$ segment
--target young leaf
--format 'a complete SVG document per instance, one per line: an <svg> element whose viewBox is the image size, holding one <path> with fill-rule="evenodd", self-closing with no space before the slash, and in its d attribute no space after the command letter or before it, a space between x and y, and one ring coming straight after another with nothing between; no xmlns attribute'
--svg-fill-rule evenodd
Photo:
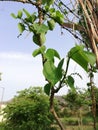
<svg viewBox="0 0 98 130"><path fill-rule="evenodd" d="M67 79L67 83L72 90L75 90L74 84L74 80L72 76L68 76Z"/></svg>
<svg viewBox="0 0 98 130"><path fill-rule="evenodd" d="M40 40L40 38L38 34L34 34L33 37L33 42L39 46L40 46L39 38Z"/></svg>
<svg viewBox="0 0 98 130"><path fill-rule="evenodd" d="M34 57L40 54L40 52L41 54L40 49L37 49L35 50L34 51L32 54L33 56Z"/></svg>
<svg viewBox="0 0 98 130"><path fill-rule="evenodd" d="M50 7L49 12L51 15L55 12L55 8L51 8Z"/></svg>
<svg viewBox="0 0 98 130"><path fill-rule="evenodd" d="M62 59L59 63L56 70L59 81L62 77L62 69L63 71L62 67L64 62L64 59Z"/></svg>
<svg viewBox="0 0 98 130"><path fill-rule="evenodd" d="M33 39L34 43L35 43L39 46L40 46L45 43L46 39L45 34L43 33L39 34L35 34L33 35Z"/></svg>
<svg viewBox="0 0 98 130"><path fill-rule="evenodd" d="M47 4L49 6L53 4L54 2L54 0L42 0L42 4L44 5Z"/></svg>
<svg viewBox="0 0 98 130"><path fill-rule="evenodd" d="M60 59L60 55L59 54L56 50L52 49L48 49L45 55L47 59L53 60L54 58L55 57L59 59Z"/></svg>
<svg viewBox="0 0 98 130"><path fill-rule="evenodd" d="M48 2L47 0L47 5L49 5L49 6L53 4L54 2L54 0L49 0Z"/></svg>
<svg viewBox="0 0 98 130"><path fill-rule="evenodd" d="M57 67L58 72L60 70L62 70L62 68L64 61L64 57L59 63Z"/></svg>
<svg viewBox="0 0 98 130"><path fill-rule="evenodd" d="M51 20L47 22L50 30L53 30L55 26L55 21L53 20Z"/></svg>
<svg viewBox="0 0 98 130"><path fill-rule="evenodd" d="M31 16L32 20L32 24L36 19L37 17L34 12Z"/></svg>
<svg viewBox="0 0 98 130"><path fill-rule="evenodd" d="M17 16L13 13L11 13L11 16L16 19L17 19Z"/></svg>
<svg viewBox="0 0 98 130"><path fill-rule="evenodd" d="M25 9L23 9L24 12L28 18L31 16L29 12Z"/></svg>
<svg viewBox="0 0 98 130"><path fill-rule="evenodd" d="M25 28L24 24L20 23L18 23L18 28L21 34L25 29Z"/></svg>
<svg viewBox="0 0 98 130"><path fill-rule="evenodd" d="M35 50L32 55L35 57L36 56L42 53L45 53L43 52L47 49L46 48L45 46L41 46L41 47Z"/></svg>
<svg viewBox="0 0 98 130"><path fill-rule="evenodd" d="M21 19L21 18L23 14L21 10L19 10L18 13L17 18Z"/></svg>
<svg viewBox="0 0 98 130"><path fill-rule="evenodd" d="M55 18L57 22L61 24L64 23L64 16L60 11L56 11L56 15Z"/></svg>
<svg viewBox="0 0 98 130"><path fill-rule="evenodd" d="M49 29L49 27L44 24L41 24L39 28L38 33L47 33L47 32Z"/></svg>
<svg viewBox="0 0 98 130"><path fill-rule="evenodd" d="M40 47L41 54L42 53L44 53L46 49L46 45L45 47L44 45Z"/></svg>
<svg viewBox="0 0 98 130"><path fill-rule="evenodd" d="M44 87L44 92L49 96L50 95L51 85L52 84L46 84Z"/></svg>
<svg viewBox="0 0 98 130"><path fill-rule="evenodd" d="M48 29L49 30L48 26L47 26L44 24L39 25L38 23L34 23L33 26L33 27L37 34L42 33L47 33Z"/></svg>
<svg viewBox="0 0 98 130"><path fill-rule="evenodd" d="M26 22L34 23L34 21L35 21L37 17L36 16L34 12L32 15L28 14L28 17L25 18Z"/></svg>

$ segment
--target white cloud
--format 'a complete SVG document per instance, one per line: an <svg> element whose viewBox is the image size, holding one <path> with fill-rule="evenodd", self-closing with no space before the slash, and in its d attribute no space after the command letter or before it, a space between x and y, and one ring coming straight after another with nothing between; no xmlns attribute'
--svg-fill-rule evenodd
<svg viewBox="0 0 98 130"><path fill-rule="evenodd" d="M0 53L0 72L2 72L2 81L0 82L0 86L4 87L5 89L4 100L7 100L15 95L16 91L32 86L40 86L44 85L44 78L42 74L42 65L39 63L41 63L40 59L41 60L39 56L35 58L31 57L33 56L29 54L19 53L14 53L10 52L12 53Z"/></svg>
<svg viewBox="0 0 98 130"><path fill-rule="evenodd" d="M31 86L44 86L45 82L44 76L43 76L42 72L41 57L39 56L35 58L33 58L31 54L20 53L8 52L10 53L5 52L7 53L0 53L0 72L2 72L2 81L0 81L0 86L5 88L4 99L5 100L7 100L13 97L16 93L19 90L30 87ZM68 72L68 74L72 73L76 73L76 72L80 74L83 78L83 80L81 80L78 76L74 76L76 85L77 86L81 88L85 88L87 87L86 84L88 81L88 76L86 72L79 66L74 63L76 62L71 61L70 66ZM66 86L60 90L59 94L66 94L67 88ZM98 80L97 82L98 77L96 73L96 77L95 80L96 84L98 84ZM0 93L2 90L3 89L0 89Z"/></svg>
<svg viewBox="0 0 98 130"><path fill-rule="evenodd" d="M11 52L1 52L0 55L0 59L4 59L13 60L31 60L32 56L31 54L27 54L18 52L17 53Z"/></svg>

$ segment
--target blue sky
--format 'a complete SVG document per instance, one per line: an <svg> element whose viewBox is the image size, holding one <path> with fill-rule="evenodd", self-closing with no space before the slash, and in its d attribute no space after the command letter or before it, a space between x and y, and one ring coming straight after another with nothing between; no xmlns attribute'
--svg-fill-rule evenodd
<svg viewBox="0 0 98 130"><path fill-rule="evenodd" d="M31 86L42 86L46 83L42 74L42 69L41 60L40 56L39 56L35 58L32 57L32 53L37 47L32 41L32 35L27 33L22 33L24 34L20 37L18 38L16 37L20 34L19 33L17 26L18 21L12 18L10 15L12 12L16 14L17 14L17 11L24 8L28 9L32 12L36 10L36 7L32 8L32 6L18 3L6 2L0 2L0 72L2 72L2 81L0 81L0 86L4 88L5 89L4 94L3 100L8 100L12 98L16 93L19 90L23 90L21 89L27 88ZM70 34L64 31L64 34L62 35L61 36L60 27L57 26L53 33L51 31L47 34L47 38L46 45L47 47L56 49L61 55L61 57L66 57L67 52L69 51L71 47L73 47L76 41L75 40ZM74 71L79 67L72 62L70 66L70 72ZM80 68L78 69L82 75L82 72L84 77L84 82L82 81L85 85L87 78L87 77L86 73L81 69ZM63 94L66 93L66 89L62 89L59 94ZM0 95L2 95L2 88L0 88ZM79 80L78 83L81 87L81 80Z"/></svg>

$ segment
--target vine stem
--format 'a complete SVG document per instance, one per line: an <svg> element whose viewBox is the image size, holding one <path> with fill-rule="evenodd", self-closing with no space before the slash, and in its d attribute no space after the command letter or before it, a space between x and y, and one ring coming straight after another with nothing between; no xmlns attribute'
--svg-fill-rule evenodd
<svg viewBox="0 0 98 130"><path fill-rule="evenodd" d="M65 129L62 124L54 108L54 93L55 95L54 89L54 85L51 89L50 102L50 111L53 115L55 119L57 122L57 123L59 126L61 130L65 130ZM43 11L41 7L42 3L42 0L40 0L37 2L37 6L39 17L39 24L41 25L43 22L44 16L43 15ZM44 56L42 53L42 59L43 67L45 62ZM42 46L41 39L39 39L40 44L40 48ZM46 80L49 82L47 79Z"/></svg>

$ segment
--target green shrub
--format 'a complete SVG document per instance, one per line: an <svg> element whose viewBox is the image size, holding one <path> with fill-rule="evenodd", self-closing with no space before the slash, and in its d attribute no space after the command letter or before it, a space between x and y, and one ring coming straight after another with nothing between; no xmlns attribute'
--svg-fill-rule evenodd
<svg viewBox="0 0 98 130"><path fill-rule="evenodd" d="M66 115L66 117L70 117L72 114L71 110L69 108L65 108L60 114L61 117L65 117L63 116Z"/></svg>
<svg viewBox="0 0 98 130"><path fill-rule="evenodd" d="M78 125L78 119L76 118L70 117L72 118L66 118L66 116L63 120L63 123L67 125Z"/></svg>
<svg viewBox="0 0 98 130"><path fill-rule="evenodd" d="M88 125L93 123L93 118L89 117L84 117L82 120L83 125Z"/></svg>
<svg viewBox="0 0 98 130"><path fill-rule="evenodd" d="M5 122L0 122L0 130L6 130L5 127Z"/></svg>
<svg viewBox="0 0 98 130"><path fill-rule="evenodd" d="M41 89L42 88L35 88L30 87L29 89L26 89L22 91L20 91L18 96L15 96L13 100L9 103L8 104L4 110L4 112L6 120L6 126L5 130L50 130L52 129L51 126L53 122L54 118L53 117L49 111L49 98L45 95Z"/></svg>

